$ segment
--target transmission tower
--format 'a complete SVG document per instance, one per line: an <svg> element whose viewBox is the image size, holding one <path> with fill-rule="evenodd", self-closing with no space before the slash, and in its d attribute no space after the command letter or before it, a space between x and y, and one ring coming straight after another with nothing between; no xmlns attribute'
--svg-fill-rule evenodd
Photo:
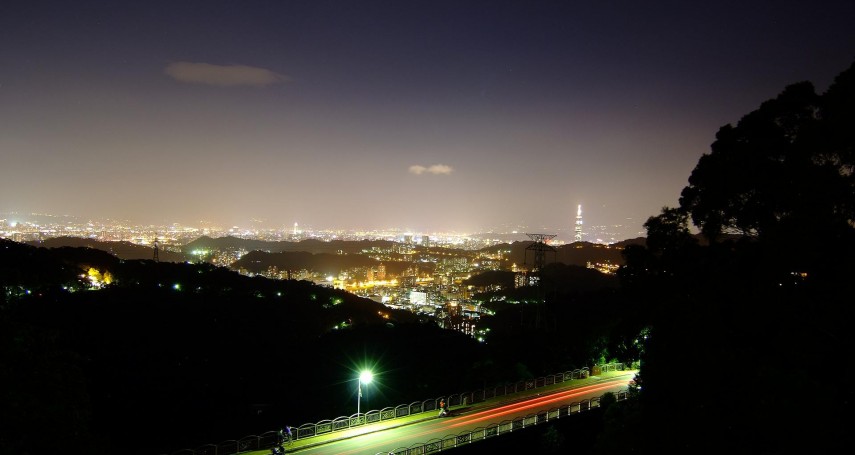
<svg viewBox="0 0 855 455"><path fill-rule="evenodd" d="M542 271L546 264L546 252L558 253L556 249L546 243L555 237L555 234L529 234L525 234L534 242L526 248L526 257L529 250L534 251L534 263L532 271L537 277L537 281L538 297L536 305L535 328L540 329L543 318L542 314L545 301L542 276Z"/></svg>
<svg viewBox="0 0 855 455"><path fill-rule="evenodd" d="M153 259L155 262L159 262L159 251L157 235L154 240L153 255Z"/></svg>
<svg viewBox="0 0 855 455"><path fill-rule="evenodd" d="M538 272L546 265L546 252L557 252L556 249L546 243L555 237L555 234L531 234L527 233L526 235L534 242L526 248L526 251L534 251L534 262L533 271Z"/></svg>

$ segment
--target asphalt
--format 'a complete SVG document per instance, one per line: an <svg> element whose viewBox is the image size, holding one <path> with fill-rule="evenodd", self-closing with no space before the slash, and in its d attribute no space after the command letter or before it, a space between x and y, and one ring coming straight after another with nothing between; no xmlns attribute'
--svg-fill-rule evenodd
<svg viewBox="0 0 855 455"><path fill-rule="evenodd" d="M291 445L286 446L286 453L290 453L320 446L333 442L347 440L365 435L402 427L439 418L436 409L411 416L404 417L338 431L294 441ZM598 376L590 376L586 379L572 380L534 389L530 389L512 394L493 398L470 405L460 405L453 407L448 407L452 417L479 410L494 407L499 404L511 404L539 396L546 392L552 392L562 390L569 390L626 374L635 374L635 370L608 372ZM270 455L271 449L266 449L242 453L248 455Z"/></svg>

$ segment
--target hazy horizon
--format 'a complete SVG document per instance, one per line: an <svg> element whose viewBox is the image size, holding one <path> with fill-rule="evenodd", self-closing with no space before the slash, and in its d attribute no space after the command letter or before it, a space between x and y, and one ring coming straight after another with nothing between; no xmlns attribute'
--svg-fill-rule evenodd
<svg viewBox="0 0 855 455"><path fill-rule="evenodd" d="M170 226L177 225L181 228L211 229L210 234L215 236L235 234L239 236L251 231L291 233L295 227L293 223L277 225L260 220L251 220L235 225L227 225L201 221L197 223L183 223L173 222L149 223L131 219L99 218L90 218L66 214L0 212L0 221L5 221L7 227L13 224L32 223L42 228L52 225L80 225L91 223L100 228L100 224L138 228L148 228L155 227L165 229ZM574 226L532 226L523 224L479 227L471 231L449 230L445 231L409 229L403 226L387 226L376 228L356 228L348 229L335 226L306 226L298 223L297 228L301 237L342 232L345 236L360 234L389 235L393 233L400 236L409 234L419 236L423 235L440 236L449 235L470 236L484 236L492 234L505 237L512 237L516 240L528 240L527 233L541 233L556 234L555 241L565 243L572 243L575 239ZM644 236L646 232L633 230L633 222L617 226L585 225L583 231L583 241L609 243ZM603 235L607 231L614 235L610 236ZM229 232L237 228L237 232Z"/></svg>
<svg viewBox="0 0 855 455"><path fill-rule="evenodd" d="M631 224L634 232L663 206L675 206L690 173L722 125L735 122L792 83L810 79L821 93L855 59L855 2L715 2L711 4L614 2L608 6L564 2L336 1L146 2L135 4L86 0L17 2L0 16L0 212L67 214L88 218L126 219L143 223L246 225L253 219L275 226L299 225L353 230L397 227L418 232L469 232L514 225L572 229L577 204L583 204L585 225Z"/></svg>

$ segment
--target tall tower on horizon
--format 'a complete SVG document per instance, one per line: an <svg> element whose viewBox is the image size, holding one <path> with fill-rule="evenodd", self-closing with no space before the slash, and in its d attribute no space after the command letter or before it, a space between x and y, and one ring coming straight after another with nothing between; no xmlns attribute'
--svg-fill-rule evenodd
<svg viewBox="0 0 855 455"><path fill-rule="evenodd" d="M574 233L575 231L574 242L582 242L582 227L583 223L582 216L582 206L583 205L579 204L577 210L575 222L575 226Z"/></svg>

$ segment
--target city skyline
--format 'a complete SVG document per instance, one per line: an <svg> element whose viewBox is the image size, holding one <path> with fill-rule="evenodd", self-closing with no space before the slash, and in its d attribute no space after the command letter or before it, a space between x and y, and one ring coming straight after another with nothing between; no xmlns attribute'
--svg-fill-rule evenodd
<svg viewBox="0 0 855 455"><path fill-rule="evenodd" d="M251 220L241 225L219 225L211 223L186 224L178 223L152 224L139 224L128 220L83 218L79 216L31 213L0 212L0 238L9 238L15 240L42 240L50 238L67 236L112 241L127 240L133 243L150 244L156 236L167 237L178 235L185 240L202 236L218 237L231 236L269 240L295 240L314 239L327 241L335 239L340 240L382 239L406 242L407 237L430 238L454 243L469 238L511 242L528 240L527 233L548 232L558 235L552 243L561 244L583 241L593 243L610 244L645 236L646 232L633 230L634 223L629 222L618 225L605 225L591 224L582 229L581 208L579 204L573 226L530 226L522 224L487 227L468 232L454 231L416 231L394 226L366 229L345 229L333 226L305 226L296 222L292 225L266 225L260 220Z"/></svg>
<svg viewBox="0 0 855 455"><path fill-rule="evenodd" d="M149 2L133 5L96 1L33 1L5 9L0 25L0 212L68 214L85 218L130 220L139 224L200 223L246 226L253 220L272 228L299 225L350 230L396 228L418 232L477 232L503 226L560 227L572 239L577 204L585 206L585 224L609 226L630 222L633 233L663 206L674 206L698 158L708 151L719 127L733 122L795 81L811 80L821 93L855 57L854 6L851 2L717 2L711 5L614 3L606 7L555 2L180 2Z"/></svg>

